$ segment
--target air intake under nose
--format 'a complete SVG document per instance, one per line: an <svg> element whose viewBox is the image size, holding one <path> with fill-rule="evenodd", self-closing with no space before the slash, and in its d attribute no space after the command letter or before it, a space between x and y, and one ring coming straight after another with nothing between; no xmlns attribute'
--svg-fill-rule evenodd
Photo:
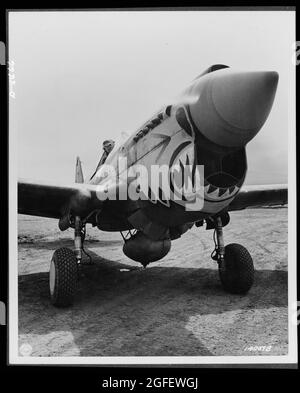
<svg viewBox="0 0 300 393"><path fill-rule="evenodd" d="M264 124L270 112L274 99L278 81L278 74L274 72L227 72L221 71L215 73L207 80L202 88L202 92L199 96L198 102L190 106L191 115L200 132L211 141L219 145L224 146L240 147L244 146L254 137Z"/></svg>

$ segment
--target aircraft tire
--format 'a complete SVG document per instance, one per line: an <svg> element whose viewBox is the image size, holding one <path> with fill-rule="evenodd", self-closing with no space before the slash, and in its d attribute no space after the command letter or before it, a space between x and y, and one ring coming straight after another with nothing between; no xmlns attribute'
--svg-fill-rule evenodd
<svg viewBox="0 0 300 393"><path fill-rule="evenodd" d="M244 294L248 292L252 286L254 281L254 266L252 258L250 254L246 248L239 244L233 243L225 246L225 256L224 260L219 263L219 274L222 285L225 290L230 293L237 294Z"/></svg>
<svg viewBox="0 0 300 393"><path fill-rule="evenodd" d="M52 258L50 266L49 277L49 282L50 296L52 304L58 307L65 307L71 305L73 302L74 296L76 292L78 284L78 264L75 256L72 250L65 248L60 248L55 251Z"/></svg>

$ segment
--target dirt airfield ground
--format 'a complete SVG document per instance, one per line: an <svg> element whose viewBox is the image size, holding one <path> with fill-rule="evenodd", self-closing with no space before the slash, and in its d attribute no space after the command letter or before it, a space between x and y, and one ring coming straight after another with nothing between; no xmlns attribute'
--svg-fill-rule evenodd
<svg viewBox="0 0 300 393"><path fill-rule="evenodd" d="M73 307L64 309L55 308L50 304L48 292L48 271L52 253L59 247L73 247L72 231L60 232L56 220L19 215L18 223L19 301L19 348L30 348L31 356L190 356L239 355L285 355L288 348L287 270L287 208L250 209L232 214L230 224L224 229L226 243L237 242L247 247L252 255L256 269L254 286L246 296L231 295L224 292L219 282L217 266L209 257L213 248L212 231L207 231L203 228L194 228L173 243L170 253L161 261L151 264L145 270L125 256L122 251L123 242L120 233L101 232L89 226L85 247L92 257L95 265L82 267L79 289Z"/></svg>

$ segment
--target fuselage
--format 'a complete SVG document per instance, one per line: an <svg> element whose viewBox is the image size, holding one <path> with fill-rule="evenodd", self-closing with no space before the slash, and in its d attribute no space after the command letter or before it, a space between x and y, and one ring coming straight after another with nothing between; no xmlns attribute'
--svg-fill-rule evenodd
<svg viewBox="0 0 300 393"><path fill-rule="evenodd" d="M108 157L106 163L114 168L118 177L122 177L122 170L119 166L120 157L126 158L128 168L137 165L142 165L150 172L153 165L170 167L189 165L193 166L200 165L204 166L204 176L202 180L201 209L187 210L186 205L194 198L199 198L199 189L195 189L194 184L186 191L188 196L178 200L166 201L160 195L155 201L147 200L128 200L120 202L117 212L114 204L107 200L98 224L100 229L109 230L123 230L139 226L143 229L143 221L145 217L153 225L152 234L156 227L180 227L213 215L226 209L238 193L245 179L247 170L246 145L258 132L265 122L271 109L275 94L278 78L276 72L235 72L227 67L213 72L209 72L195 79L174 103L170 103L160 110L137 130L120 146L115 148ZM91 180L91 184L102 184L107 176L100 168ZM111 223L115 216L115 224ZM106 223L106 215L109 219Z"/></svg>

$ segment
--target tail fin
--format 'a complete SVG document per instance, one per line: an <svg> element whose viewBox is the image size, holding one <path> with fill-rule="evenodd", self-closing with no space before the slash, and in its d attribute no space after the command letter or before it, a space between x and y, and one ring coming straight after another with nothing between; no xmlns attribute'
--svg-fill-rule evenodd
<svg viewBox="0 0 300 393"><path fill-rule="evenodd" d="M75 180L76 183L83 183L84 181L83 173L80 159L77 155L76 163Z"/></svg>

